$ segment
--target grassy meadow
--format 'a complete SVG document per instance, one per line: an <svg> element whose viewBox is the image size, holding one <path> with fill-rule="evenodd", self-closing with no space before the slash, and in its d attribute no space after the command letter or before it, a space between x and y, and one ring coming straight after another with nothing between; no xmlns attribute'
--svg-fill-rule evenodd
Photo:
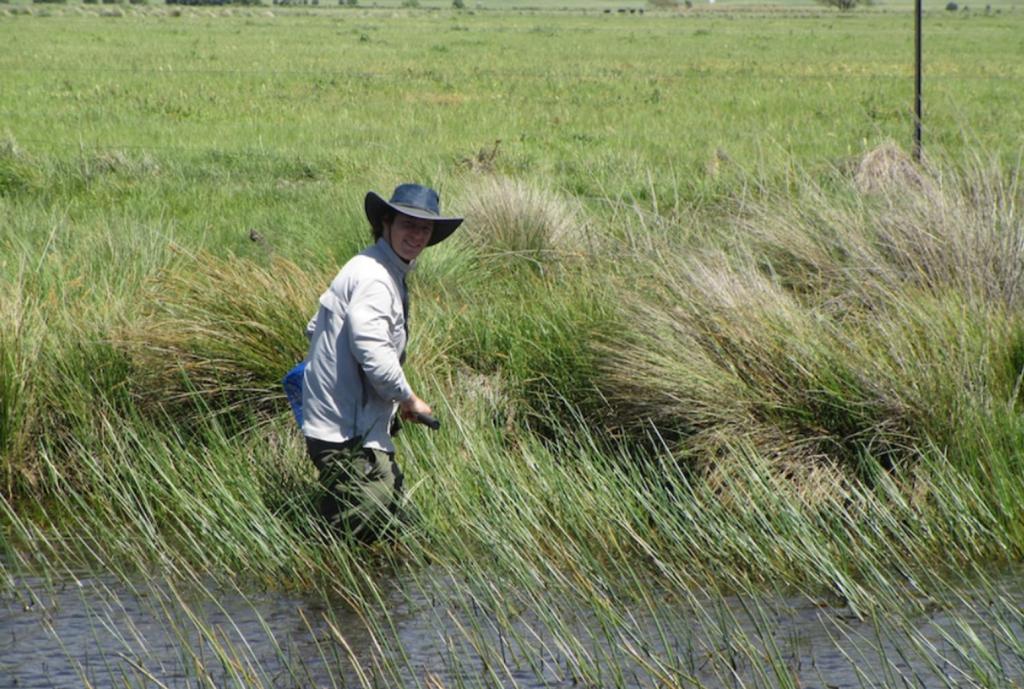
<svg viewBox="0 0 1024 689"><path fill-rule="evenodd" d="M391 576L454 609L484 609L487 620L448 642L471 649L490 672L470 686L536 686L553 647L569 680L590 686L733 686L740 657L754 686L799 686L787 656L760 637L776 597L803 596L868 623L891 685L963 686L935 666L923 616L984 597L986 614L957 613L942 659L969 686L1019 686L1021 608L992 582L1024 553L1024 281L1024 5L1014 0L952 12L926 2L924 161L912 161L913 23L910 3L882 3L843 14L817 5L729 3L617 13L638 3L478 3L340 7L0 4L0 586L14 590L28 572L54 582L90 570L183 585L305 592L353 609L378 650L370 660L354 658L331 611L323 619L360 686L447 685L427 676L413 682L381 592ZM412 179L440 189L444 209L468 218L454 238L425 254L415 272L409 376L443 422L439 433L408 427L398 441L416 520L397 544L357 550L322 535L311 514L317 486L278 382L304 351L303 327L336 269L368 241L361 198ZM191 662L195 686L278 686L219 645L219 657ZM698 674L673 643L687 624L665 607L688 606L724 639ZM514 667L493 635L552 644ZM740 633L717 612L739 595L756 632ZM906 656L920 657L935 685L907 672ZM170 620L191 610L172 594L161 608ZM218 629L192 618L200 637L216 646ZM126 685L154 686L144 671Z"/></svg>

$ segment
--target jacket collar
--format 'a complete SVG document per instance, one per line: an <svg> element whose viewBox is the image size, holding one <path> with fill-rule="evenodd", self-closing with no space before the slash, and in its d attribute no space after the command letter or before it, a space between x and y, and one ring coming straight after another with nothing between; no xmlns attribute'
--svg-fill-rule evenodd
<svg viewBox="0 0 1024 689"><path fill-rule="evenodd" d="M407 262L400 257L398 255L385 238L381 237L374 246L382 262L388 269L396 272L399 276L403 277L415 267L416 261Z"/></svg>

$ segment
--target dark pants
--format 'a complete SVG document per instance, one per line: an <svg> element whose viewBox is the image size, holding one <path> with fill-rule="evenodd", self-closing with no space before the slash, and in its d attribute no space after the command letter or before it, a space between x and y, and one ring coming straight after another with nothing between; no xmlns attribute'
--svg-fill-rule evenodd
<svg viewBox="0 0 1024 689"><path fill-rule="evenodd" d="M358 442L336 443L306 437L307 451L318 471L323 493L319 503L320 514L334 529L363 543L372 543L382 536L389 528L393 529L402 493L403 475L392 454L363 447Z"/></svg>

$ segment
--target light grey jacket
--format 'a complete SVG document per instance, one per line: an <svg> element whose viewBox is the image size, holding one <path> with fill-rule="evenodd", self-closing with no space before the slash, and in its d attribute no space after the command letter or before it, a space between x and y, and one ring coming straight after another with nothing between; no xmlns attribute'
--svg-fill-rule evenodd
<svg viewBox="0 0 1024 689"><path fill-rule="evenodd" d="M413 392L403 372L400 357L406 346L406 316L403 301L407 299L404 276L415 266L398 257L386 240L382 239L346 263L319 300L320 306L307 327L310 342L303 388L303 433L307 436L330 442L344 442L361 435L363 446L394 453L389 430L398 403L411 397Z"/></svg>

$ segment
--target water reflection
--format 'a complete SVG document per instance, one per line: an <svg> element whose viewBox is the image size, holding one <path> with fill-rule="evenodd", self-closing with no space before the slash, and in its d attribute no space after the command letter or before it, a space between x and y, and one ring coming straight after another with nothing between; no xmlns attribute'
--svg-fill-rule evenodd
<svg viewBox="0 0 1024 689"><path fill-rule="evenodd" d="M934 606L928 613L862 621L848 610L801 597L753 601L686 594L661 597L659 603L610 611L573 608L546 601L504 610L490 609L441 572L427 572L413 586L394 578L381 586L378 612L359 614L341 600L323 596L175 586L161 579L127 584L113 576L71 577L54 583L34 576L15 579L0 601L0 688L107 687L258 687L433 686L568 687L587 682L601 686L650 687L667 685L721 687L794 685L803 687L924 686L974 685L983 679L994 685L1019 686L1024 675L1024 659L1020 577L1008 575L991 588L960 595L958 602Z"/></svg>

